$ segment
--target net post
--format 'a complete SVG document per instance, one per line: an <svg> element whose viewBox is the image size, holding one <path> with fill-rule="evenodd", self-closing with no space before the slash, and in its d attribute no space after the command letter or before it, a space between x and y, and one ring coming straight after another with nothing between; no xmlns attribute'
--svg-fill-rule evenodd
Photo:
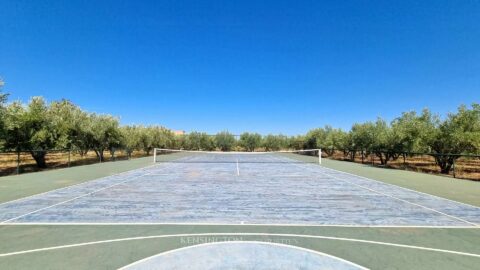
<svg viewBox="0 0 480 270"><path fill-rule="evenodd" d="M156 160L157 148L154 148L153 151L153 163L156 163Z"/></svg>
<svg viewBox="0 0 480 270"><path fill-rule="evenodd" d="M322 153L321 149L318 149L319 163L321 166L322 162Z"/></svg>

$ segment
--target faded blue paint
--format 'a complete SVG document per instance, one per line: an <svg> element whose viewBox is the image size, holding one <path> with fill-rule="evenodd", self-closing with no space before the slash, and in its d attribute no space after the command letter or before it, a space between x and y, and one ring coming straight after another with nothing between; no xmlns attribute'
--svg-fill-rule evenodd
<svg viewBox="0 0 480 270"><path fill-rule="evenodd" d="M242 222L252 224L394 225L399 226L466 226L473 225L446 215L451 215L476 224L480 224L480 208L451 201L337 171L306 163L301 164L289 159L268 156L228 155L228 161L240 160L240 171L239 177L235 162L218 163L219 157L199 156L185 158L190 163L164 163L151 167L132 171L0 205L0 222L23 216L10 222L114 222L199 223L219 223L238 224ZM71 201L33 213L29 213L67 200ZM419 204L446 214L442 214L414 204ZM82 196L103 188L103 190ZM392 196L406 201L398 200L388 196Z"/></svg>
<svg viewBox="0 0 480 270"><path fill-rule="evenodd" d="M264 270L271 269L283 269L294 270L298 269L307 270L357 270L365 268L343 260L320 253L316 253L306 250L283 245L274 245L266 243L237 242L233 243L226 242L195 246L166 253L157 255L143 260L126 267L121 270L172 269L207 270L226 269Z"/></svg>

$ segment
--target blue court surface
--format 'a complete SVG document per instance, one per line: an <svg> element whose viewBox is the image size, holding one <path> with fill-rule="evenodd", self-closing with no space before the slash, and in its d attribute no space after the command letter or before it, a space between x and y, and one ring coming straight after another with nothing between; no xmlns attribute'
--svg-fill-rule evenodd
<svg viewBox="0 0 480 270"><path fill-rule="evenodd" d="M281 156L231 154L227 157L218 155L197 155L190 157L183 157L175 161L156 163L151 166L9 202L0 204L0 224L55 224L100 223L104 224L141 223L166 224L240 224L364 226L475 227L480 225L480 208L418 192L339 171Z"/></svg>
<svg viewBox="0 0 480 270"><path fill-rule="evenodd" d="M188 270L220 269L252 269L259 270L282 269L296 269L311 270L326 269L349 270L361 270L368 269L363 267L339 258L326 254L288 245L276 244L261 242L238 241L240 242L226 242L203 244L182 248L143 259L134 263L121 268L121 270L176 269L186 269L185 262L189 262Z"/></svg>

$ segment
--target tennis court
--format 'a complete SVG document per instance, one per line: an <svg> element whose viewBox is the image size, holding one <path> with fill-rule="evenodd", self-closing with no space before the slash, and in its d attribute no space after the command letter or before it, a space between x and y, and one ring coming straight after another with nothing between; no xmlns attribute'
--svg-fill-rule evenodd
<svg viewBox="0 0 480 270"><path fill-rule="evenodd" d="M45 239L33 241L1 246L0 263L10 266L25 266L25 257L31 263L39 263L49 267L59 264L58 257L79 249L104 248L99 254L115 251L124 255L105 267L110 269L132 265L124 269L148 269L154 265L178 261L181 256L204 258L206 250L215 254L226 250L258 250L258 254L276 254L279 258L291 256L301 261L308 257L305 269L322 265L340 269L360 269L390 266L380 258L372 259L366 251L380 249L379 254L395 254L395 250L402 249L402 256L411 256L412 260L430 260L432 256L440 256L451 263L437 266L441 268L460 262L466 263L461 268L467 269L480 261L478 242L480 218L480 208L319 165L318 154L285 152L267 153L222 153L180 151L170 153L156 152L156 162L140 168L0 204L0 227L3 239L40 230L47 234L62 232L63 237L55 236L49 246L45 247ZM389 260L393 269L403 269L404 257ZM463 242L452 243L452 232L462 230L460 236ZM77 264L78 269L92 266L92 262ZM444 239L428 247L435 238ZM425 269L437 264L430 261ZM233 246L227 247L219 244L227 242ZM231 261L225 266L234 266L236 261ZM141 241L142 247L130 244ZM428 241L422 245L422 237L427 237ZM197 246L198 250L181 248ZM363 244L368 250L358 250ZM142 265L134 263L143 259ZM417 233L418 239L411 239ZM352 248L356 251L344 252Z"/></svg>
<svg viewBox="0 0 480 270"><path fill-rule="evenodd" d="M0 218L2 223L82 223L142 223L281 224L328 225L349 225L430 226L477 226L480 222L480 209L475 207L416 192L326 168L280 154L246 153L231 154L213 153L196 153L192 156L185 152L177 158L148 167L23 199L0 205Z"/></svg>

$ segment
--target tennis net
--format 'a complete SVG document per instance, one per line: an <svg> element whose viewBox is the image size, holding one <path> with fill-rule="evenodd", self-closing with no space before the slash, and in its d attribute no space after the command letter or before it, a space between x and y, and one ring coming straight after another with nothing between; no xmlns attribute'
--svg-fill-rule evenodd
<svg viewBox="0 0 480 270"><path fill-rule="evenodd" d="M191 163L312 163L321 164L321 150L317 149L282 151L252 152L248 152L234 151L230 152L214 151L198 151L186 150L164 149L155 148L154 151L154 162Z"/></svg>

